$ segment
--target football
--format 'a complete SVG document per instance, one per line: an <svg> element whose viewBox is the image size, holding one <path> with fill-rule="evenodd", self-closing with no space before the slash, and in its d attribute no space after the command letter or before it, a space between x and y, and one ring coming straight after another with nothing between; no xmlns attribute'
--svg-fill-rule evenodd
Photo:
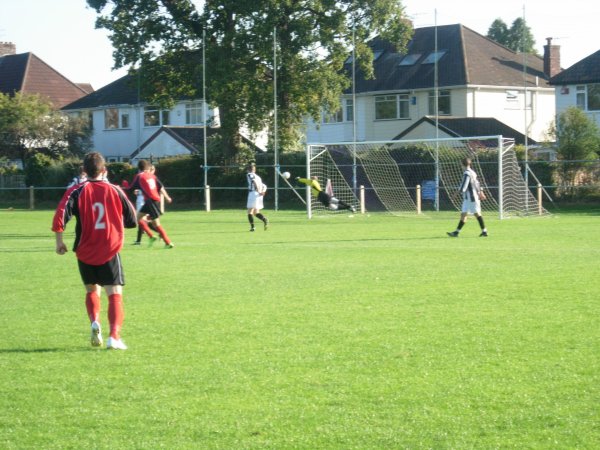
<svg viewBox="0 0 600 450"><path fill-rule="evenodd" d="M289 172L285 171L286 172L281 173L282 177L286 179L288 179L292 176L291 175Z"/></svg>

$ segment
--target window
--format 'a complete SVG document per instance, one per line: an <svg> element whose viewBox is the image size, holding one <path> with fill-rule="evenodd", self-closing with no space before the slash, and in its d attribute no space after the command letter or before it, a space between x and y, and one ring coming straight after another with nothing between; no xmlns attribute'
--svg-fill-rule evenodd
<svg viewBox="0 0 600 450"><path fill-rule="evenodd" d="M432 64L437 62L445 55L446 51L447 50L440 50L436 52L431 52L424 60L421 64Z"/></svg>
<svg viewBox="0 0 600 450"><path fill-rule="evenodd" d="M506 92L506 100L509 102L518 102L518 91L513 90L509 90L507 91Z"/></svg>
<svg viewBox="0 0 600 450"><path fill-rule="evenodd" d="M157 106L148 106L144 108L144 127L157 127L163 125L170 125L170 116L168 110L159 110Z"/></svg>
<svg viewBox="0 0 600 450"><path fill-rule="evenodd" d="M401 119L405 119L409 118L409 98L408 94L399 94L395 95L375 96L375 119L378 120Z"/></svg>
<svg viewBox="0 0 600 450"><path fill-rule="evenodd" d="M600 111L600 84L588 84L587 87L587 111Z"/></svg>
<svg viewBox="0 0 600 450"><path fill-rule="evenodd" d="M576 104L579 109L585 110L586 108L586 92L585 86L576 86Z"/></svg>
<svg viewBox="0 0 600 450"><path fill-rule="evenodd" d="M117 108L109 108L104 110L105 129L110 130L108 129L130 128L129 116L129 112L122 112Z"/></svg>
<svg viewBox="0 0 600 450"><path fill-rule="evenodd" d="M350 121L350 122L354 120L354 110L353 99L345 99L346 120L346 121Z"/></svg>
<svg viewBox="0 0 600 450"><path fill-rule="evenodd" d="M438 110L436 114L435 109L435 91L429 91L429 115L446 115L451 115L451 95L450 90L438 90Z"/></svg>
<svg viewBox="0 0 600 450"><path fill-rule="evenodd" d="M421 56L420 52L419 54L411 54L407 55L403 58L399 64L399 66L407 66L414 65L418 60Z"/></svg>
<svg viewBox="0 0 600 450"><path fill-rule="evenodd" d="M104 118L105 124L104 129L119 129L119 117L117 108L109 108L104 110Z"/></svg>
<svg viewBox="0 0 600 450"><path fill-rule="evenodd" d="M191 125L195 125L204 124L203 113L203 102L196 102L192 103L186 104L186 124Z"/></svg>
<svg viewBox="0 0 600 450"><path fill-rule="evenodd" d="M323 123L340 123L346 121L353 121L353 99L342 99L342 104L341 108L334 113L327 113L327 112L323 114Z"/></svg>

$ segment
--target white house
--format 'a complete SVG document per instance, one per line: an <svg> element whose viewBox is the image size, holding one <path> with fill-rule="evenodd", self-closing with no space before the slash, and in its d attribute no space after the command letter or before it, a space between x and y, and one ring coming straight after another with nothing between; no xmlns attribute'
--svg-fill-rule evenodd
<svg viewBox="0 0 600 450"><path fill-rule="evenodd" d="M405 53L398 53L389 42L379 39L372 40L371 45L374 55L375 78L367 81L357 68L354 88L349 89L341 98L342 108L333 114L324 114L321 123L308 122L306 136L308 143L350 141L376 141L393 139L412 126L425 116L435 116L435 85L438 93L438 117L473 118L493 118L518 132L538 141L542 141L555 116L554 89L548 84L549 74L544 72L544 58L533 55L518 54L460 24L416 29ZM349 59L345 68L351 73L352 65Z"/></svg>
<svg viewBox="0 0 600 450"><path fill-rule="evenodd" d="M560 114L570 107L577 107L584 111L589 118L595 121L595 123L600 127L600 50L599 50L554 76L550 80L550 84L555 87L556 97L556 115Z"/></svg>
<svg viewBox="0 0 600 450"><path fill-rule="evenodd" d="M135 77L127 75L104 87L62 108L64 112L70 115L85 115L91 120L93 131L92 140L94 150L101 152L109 162L129 161L144 150L143 155L159 157L189 154L202 143L197 140L203 140L203 132L198 131L207 126L207 136L211 134L210 127L218 125L218 109L211 109L200 100L180 100L171 110L164 110L139 100ZM162 133L169 127L176 128L180 131L188 127L196 140L192 143L173 137L182 133Z"/></svg>

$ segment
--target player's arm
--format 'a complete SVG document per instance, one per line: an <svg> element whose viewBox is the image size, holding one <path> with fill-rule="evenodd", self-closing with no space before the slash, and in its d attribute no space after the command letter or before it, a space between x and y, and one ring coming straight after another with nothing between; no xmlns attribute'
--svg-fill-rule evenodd
<svg viewBox="0 0 600 450"><path fill-rule="evenodd" d="M68 250L63 240L63 232L55 232L56 244L56 253L60 255L61 255L65 254Z"/></svg>
<svg viewBox="0 0 600 450"><path fill-rule="evenodd" d="M306 185L312 187L312 180L304 178L298 177L296 177L295 180L299 183L305 184Z"/></svg>
<svg viewBox="0 0 600 450"><path fill-rule="evenodd" d="M463 177L459 190L460 193L465 193L467 190L470 182L470 178L468 174L464 172Z"/></svg>
<svg viewBox="0 0 600 450"><path fill-rule="evenodd" d="M166 199L168 203L172 203L172 199L168 194L163 185L160 189L160 194Z"/></svg>
<svg viewBox="0 0 600 450"><path fill-rule="evenodd" d="M137 213L135 208L124 193L119 187L115 186L117 192L122 205L124 228L135 228L137 225Z"/></svg>
<svg viewBox="0 0 600 450"><path fill-rule="evenodd" d="M54 214L51 230L55 233L56 244L56 248L55 250L57 254L62 255L68 251L63 239L63 233L66 225L73 216L75 206L79 191L78 189L69 189L63 196Z"/></svg>

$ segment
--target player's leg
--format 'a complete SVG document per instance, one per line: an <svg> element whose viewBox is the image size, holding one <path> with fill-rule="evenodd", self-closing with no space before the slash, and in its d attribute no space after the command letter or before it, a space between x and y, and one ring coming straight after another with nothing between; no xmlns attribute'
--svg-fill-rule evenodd
<svg viewBox="0 0 600 450"><path fill-rule="evenodd" d="M147 214L146 212L139 212L137 215L138 225L139 229L141 229L144 233L148 235L149 238L154 238L153 234L148 225L148 222L146 218Z"/></svg>
<svg viewBox="0 0 600 450"><path fill-rule="evenodd" d="M85 304L91 328L91 335L90 340L92 346L97 347L101 346L103 342L101 331L100 319L101 301L101 287L98 280L97 266L88 265L79 260L78 261L79 271L86 290Z"/></svg>
<svg viewBox="0 0 600 450"><path fill-rule="evenodd" d="M163 240L168 248L173 248L174 246L163 227L162 227L160 223L160 219L157 217L151 221L151 223L155 228L155 229L160 236Z"/></svg>
<svg viewBox="0 0 600 450"><path fill-rule="evenodd" d="M248 220L250 224L250 230L251 232L255 231L254 220L255 209L252 207L253 208L248 208L247 213Z"/></svg>
<svg viewBox="0 0 600 450"><path fill-rule="evenodd" d="M479 213L475 213L475 216L480 226L481 230L480 238L481 237L486 237L489 235L488 234L484 221L483 216Z"/></svg>
<svg viewBox="0 0 600 450"><path fill-rule="evenodd" d="M109 299L108 310L108 318L110 326L110 336L107 342L107 348L121 350L127 349L127 347L122 341L120 335L124 320L123 292L124 278L120 256L118 253L114 258L102 266L101 273L105 289Z"/></svg>
<svg viewBox="0 0 600 450"><path fill-rule="evenodd" d="M466 223L468 212L464 211L465 208L463 208L463 212L461 212L461 215L455 231L451 232L447 232L447 235L451 237L458 237L460 232Z"/></svg>

